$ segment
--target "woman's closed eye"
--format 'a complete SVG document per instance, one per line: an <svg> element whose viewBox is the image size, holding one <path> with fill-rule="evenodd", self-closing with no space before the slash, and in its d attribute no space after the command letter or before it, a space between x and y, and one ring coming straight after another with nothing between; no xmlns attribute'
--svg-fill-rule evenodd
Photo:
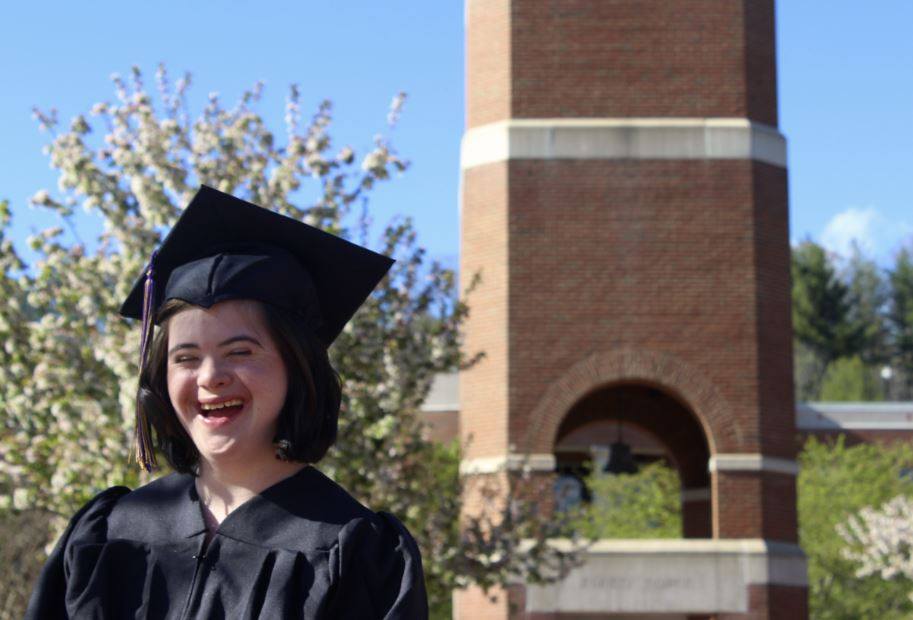
<svg viewBox="0 0 913 620"><path fill-rule="evenodd" d="M178 364L194 363L200 360L197 356L189 355L181 355L173 358L172 362ZM248 349L232 350L226 355L230 357L246 357L251 355L252 351Z"/></svg>

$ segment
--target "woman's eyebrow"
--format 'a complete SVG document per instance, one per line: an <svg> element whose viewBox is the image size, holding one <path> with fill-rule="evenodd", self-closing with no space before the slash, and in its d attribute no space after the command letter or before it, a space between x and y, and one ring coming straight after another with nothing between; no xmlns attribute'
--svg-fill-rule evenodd
<svg viewBox="0 0 913 620"><path fill-rule="evenodd" d="M184 349L195 348L199 348L197 344L193 343L182 343L174 346L169 349L168 356L179 350Z"/></svg>
<svg viewBox="0 0 913 620"><path fill-rule="evenodd" d="M262 348L262 344L255 338L248 335L242 334L227 339L219 344L218 346L222 347L238 342L249 342L258 346Z"/></svg>
<svg viewBox="0 0 913 620"><path fill-rule="evenodd" d="M251 336L242 334L226 339L217 346L222 347L238 342L249 342L262 348L262 344L255 338ZM199 345L195 343L180 343L170 348L168 352L168 356L179 350L186 349L199 348Z"/></svg>

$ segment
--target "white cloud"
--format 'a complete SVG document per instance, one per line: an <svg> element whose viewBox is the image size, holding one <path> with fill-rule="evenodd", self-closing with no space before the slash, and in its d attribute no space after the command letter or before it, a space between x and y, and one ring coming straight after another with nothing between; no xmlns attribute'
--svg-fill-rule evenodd
<svg viewBox="0 0 913 620"><path fill-rule="evenodd" d="M888 226L886 219L873 207L869 206L865 208L851 207L833 216L826 225L820 237L822 246L844 257L851 256L853 241L857 243L864 254L871 256L876 252L880 254L884 249L879 242Z"/></svg>
<svg viewBox="0 0 913 620"><path fill-rule="evenodd" d="M843 258L849 258L852 253L852 245L854 240L864 254L883 266L893 264L894 256L900 247L905 244L913 244L913 226L907 221L897 221L884 215L873 206L863 207L850 207L835 215L828 221L819 237L819 242L827 249Z"/></svg>

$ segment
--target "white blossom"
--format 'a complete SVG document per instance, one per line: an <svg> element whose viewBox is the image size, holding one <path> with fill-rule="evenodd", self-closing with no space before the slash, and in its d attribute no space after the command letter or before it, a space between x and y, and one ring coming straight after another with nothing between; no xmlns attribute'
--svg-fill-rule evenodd
<svg viewBox="0 0 913 620"><path fill-rule="evenodd" d="M390 105L387 116L387 122L390 127L395 126L399 121L406 98L406 93L402 92L398 92L393 98Z"/></svg>
<svg viewBox="0 0 913 620"><path fill-rule="evenodd" d="M29 507L31 497L28 489L22 488L18 488L13 491L12 498L12 507L16 510L24 510Z"/></svg>
<svg viewBox="0 0 913 620"><path fill-rule="evenodd" d="M899 578L909 580L913 586L913 498L901 495L887 502L877 509L869 507L863 509L838 526L838 533L849 544L843 551L845 557L858 563L857 576L863 577L876 574L887 580ZM913 599L913 588L909 596Z"/></svg>
<svg viewBox="0 0 913 620"><path fill-rule="evenodd" d="M34 205L46 205L50 203L50 196L47 190L42 189L36 192L30 199L30 203Z"/></svg>

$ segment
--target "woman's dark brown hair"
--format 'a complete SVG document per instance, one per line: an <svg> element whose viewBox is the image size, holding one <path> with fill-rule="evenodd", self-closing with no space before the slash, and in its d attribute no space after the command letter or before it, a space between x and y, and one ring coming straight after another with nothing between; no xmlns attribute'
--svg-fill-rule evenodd
<svg viewBox="0 0 913 620"><path fill-rule="evenodd" d="M336 440L341 396L341 381L329 361L326 347L305 324L291 313L266 303L254 302L259 305L268 328L279 349L288 374L288 389L285 402L279 416L274 441L277 459L311 463L317 463ZM156 318L161 327L157 329L144 366L140 373L137 397L137 426L144 420L155 432L155 446L166 458L173 469L183 473L197 473L199 454L192 440L181 424L168 396L167 385L167 361L168 319L182 311L197 306L178 300L170 300L164 304Z"/></svg>

